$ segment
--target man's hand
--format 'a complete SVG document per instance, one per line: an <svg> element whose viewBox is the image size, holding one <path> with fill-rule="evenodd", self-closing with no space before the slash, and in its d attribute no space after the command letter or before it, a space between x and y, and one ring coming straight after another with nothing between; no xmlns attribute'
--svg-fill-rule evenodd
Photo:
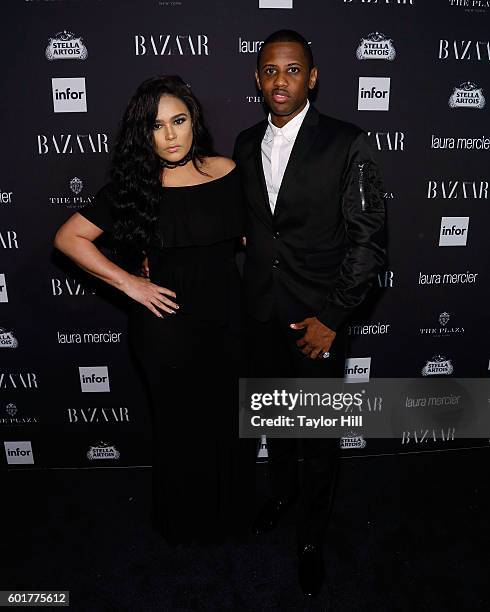
<svg viewBox="0 0 490 612"><path fill-rule="evenodd" d="M296 343L303 354L312 359L316 359L321 353L329 351L332 343L337 333L332 330L321 322L315 317L308 317L301 321L290 325L291 328L296 330L301 329L306 329L304 335Z"/></svg>

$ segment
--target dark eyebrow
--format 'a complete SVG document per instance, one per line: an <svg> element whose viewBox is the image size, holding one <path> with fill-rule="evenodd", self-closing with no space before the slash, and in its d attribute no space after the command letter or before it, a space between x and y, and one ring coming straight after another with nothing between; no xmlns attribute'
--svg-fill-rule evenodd
<svg viewBox="0 0 490 612"><path fill-rule="evenodd" d="M181 117L186 117L188 116L187 113L183 112L169 118L171 121ZM163 119L157 117L154 121L163 122Z"/></svg>
<svg viewBox="0 0 490 612"><path fill-rule="evenodd" d="M297 65L302 66L303 66L302 62L298 61L294 61L287 64L288 67ZM277 65L269 63L262 65L262 69L269 67L277 67Z"/></svg>

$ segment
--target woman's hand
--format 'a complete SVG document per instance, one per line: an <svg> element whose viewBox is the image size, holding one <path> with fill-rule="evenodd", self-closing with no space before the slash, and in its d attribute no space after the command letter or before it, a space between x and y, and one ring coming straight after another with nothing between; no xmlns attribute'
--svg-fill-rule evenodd
<svg viewBox="0 0 490 612"><path fill-rule="evenodd" d="M160 309L168 313L175 314L175 311L180 307L166 296L176 298L176 294L171 290L152 283L149 279L140 277L133 275L129 275L121 288L124 293L134 300L148 308L152 313L161 318L164 316L156 309Z"/></svg>

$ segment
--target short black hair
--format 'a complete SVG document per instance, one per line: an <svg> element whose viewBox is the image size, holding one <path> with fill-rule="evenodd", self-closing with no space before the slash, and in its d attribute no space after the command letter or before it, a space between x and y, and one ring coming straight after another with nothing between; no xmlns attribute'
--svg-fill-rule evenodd
<svg viewBox="0 0 490 612"><path fill-rule="evenodd" d="M293 30L282 29L270 34L264 41L257 55L257 69L259 69L263 49L268 43L285 42L292 42L300 44L303 48L309 64L308 68L311 70L315 65L312 51L308 42L301 34Z"/></svg>

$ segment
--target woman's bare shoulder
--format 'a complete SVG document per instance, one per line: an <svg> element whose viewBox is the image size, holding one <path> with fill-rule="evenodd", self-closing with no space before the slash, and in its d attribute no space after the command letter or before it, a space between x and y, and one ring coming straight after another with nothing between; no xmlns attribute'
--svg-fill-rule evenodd
<svg viewBox="0 0 490 612"><path fill-rule="evenodd" d="M214 156L212 157L206 157L204 161L204 169L210 173L214 178L219 178L227 174L234 169L236 165L234 161L230 158L222 156Z"/></svg>

